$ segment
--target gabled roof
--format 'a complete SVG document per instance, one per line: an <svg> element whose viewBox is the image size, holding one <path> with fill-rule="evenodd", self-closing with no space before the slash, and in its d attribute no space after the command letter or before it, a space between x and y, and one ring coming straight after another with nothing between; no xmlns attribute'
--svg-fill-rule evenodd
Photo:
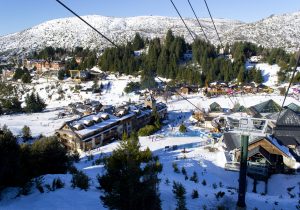
<svg viewBox="0 0 300 210"><path fill-rule="evenodd" d="M247 108L242 105L238 104L237 104L233 107L232 111L235 112L246 112L247 110Z"/></svg>
<svg viewBox="0 0 300 210"><path fill-rule="evenodd" d="M259 104L255 105L251 107L250 108L254 109L256 112L261 113L272 113L279 112L281 108L276 102L271 99L270 100L263 102Z"/></svg>
<svg viewBox="0 0 300 210"><path fill-rule="evenodd" d="M224 133L224 142L226 146L229 151L234 149L242 147L241 146L241 138L239 134L231 133ZM264 138L265 137L252 136L252 134L249 138L249 144L255 143L255 142L260 140Z"/></svg>
<svg viewBox="0 0 300 210"><path fill-rule="evenodd" d="M279 143L277 139L272 136L268 136L267 140L271 143L278 149L286 156L294 159L294 156L290 153L289 148Z"/></svg>
<svg viewBox="0 0 300 210"><path fill-rule="evenodd" d="M300 106L298 106L298 105L294 103L290 103L290 104L286 106L288 108L292 110L298 114L300 114Z"/></svg>
<svg viewBox="0 0 300 210"><path fill-rule="evenodd" d="M299 146L300 144L300 136L275 136L275 137L278 141L281 144L287 146L292 145Z"/></svg>
<svg viewBox="0 0 300 210"><path fill-rule="evenodd" d="M261 118L262 116L254 107L253 105L251 108L250 106L247 110L246 108L246 112L250 115L255 118Z"/></svg>
<svg viewBox="0 0 300 210"><path fill-rule="evenodd" d="M257 147L256 147L249 151L248 156L249 157L251 157L259 153L260 154L271 164L274 164L276 162L276 158L273 157L275 156L271 156L271 155L267 150L266 151L263 147L259 146Z"/></svg>
<svg viewBox="0 0 300 210"><path fill-rule="evenodd" d="M300 116L295 112L290 109L286 109L281 112L276 124L276 126L285 126L300 127ZM277 115L278 117L278 114Z"/></svg>
<svg viewBox="0 0 300 210"><path fill-rule="evenodd" d="M217 102L213 102L213 103L208 106L210 106L210 110L215 111L221 111L221 107Z"/></svg>

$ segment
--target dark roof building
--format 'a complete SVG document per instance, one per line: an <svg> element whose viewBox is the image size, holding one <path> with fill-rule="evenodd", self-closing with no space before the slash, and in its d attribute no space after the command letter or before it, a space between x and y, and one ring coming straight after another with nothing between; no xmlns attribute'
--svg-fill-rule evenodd
<svg viewBox="0 0 300 210"><path fill-rule="evenodd" d="M224 143L226 144L227 150L231 151L232 150L237 149L241 147L241 136L239 134L233 133L224 133ZM257 141L263 137L251 136L250 135L249 142L250 143Z"/></svg>
<svg viewBox="0 0 300 210"><path fill-rule="evenodd" d="M281 108L280 105L279 105L271 99L269 100L256 105L249 107L249 109L248 110L250 115L257 118L265 116L269 114L279 112Z"/></svg>
<svg viewBox="0 0 300 210"><path fill-rule="evenodd" d="M287 106L286 107L292 110L298 114L300 114L300 106L298 106L298 105L294 103L291 103Z"/></svg>
<svg viewBox="0 0 300 210"><path fill-rule="evenodd" d="M249 151L248 156L250 162L253 161L255 162L259 160L261 163L261 156L268 162L270 166L275 167L280 167L276 169L278 173L284 169L280 165L284 163L288 168L293 168L295 169L299 167L299 155L296 150L294 150L282 144L280 140L273 136L269 135L270 136L258 137L254 137L250 136L248 150ZM241 144L240 135L232 133L224 133L224 142L226 146L228 151L234 151L234 161L240 161L240 150ZM256 158L252 158L258 154L260 154Z"/></svg>
<svg viewBox="0 0 300 210"><path fill-rule="evenodd" d="M213 103L209 105L211 111L214 112L218 112L222 111L222 109L220 105L216 102L213 102Z"/></svg>

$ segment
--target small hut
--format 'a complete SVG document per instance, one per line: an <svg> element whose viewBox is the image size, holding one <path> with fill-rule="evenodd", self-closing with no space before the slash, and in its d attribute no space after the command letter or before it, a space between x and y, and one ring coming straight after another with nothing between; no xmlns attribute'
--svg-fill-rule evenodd
<svg viewBox="0 0 300 210"><path fill-rule="evenodd" d="M211 104L210 104L209 108L210 106L210 111L213 112L221 112L222 110L221 106L216 102L214 102Z"/></svg>
<svg viewBox="0 0 300 210"><path fill-rule="evenodd" d="M279 112L281 108L279 104L278 104L274 101L271 99L269 100L256 105L252 106L248 109L249 114L254 117L260 117L268 115L274 113Z"/></svg>

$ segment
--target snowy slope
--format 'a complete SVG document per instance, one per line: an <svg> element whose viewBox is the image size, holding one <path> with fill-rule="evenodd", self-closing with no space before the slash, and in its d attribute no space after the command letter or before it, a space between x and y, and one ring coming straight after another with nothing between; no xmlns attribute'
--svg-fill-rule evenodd
<svg viewBox="0 0 300 210"><path fill-rule="evenodd" d="M277 74L280 70L280 68L277 64L271 65L267 63L262 63L254 64L247 61L245 65L246 69L248 69L248 70L254 67L258 70L261 70L264 80L263 84L268 85L266 86L271 86L273 87L278 84L278 78Z"/></svg>
<svg viewBox="0 0 300 210"><path fill-rule="evenodd" d="M256 64L256 69L262 70L262 72L264 79L264 84L268 86L275 86L278 82L278 78L277 73L279 72L280 68L277 64L271 65L270 65L266 63Z"/></svg>
<svg viewBox="0 0 300 210"><path fill-rule="evenodd" d="M40 49L46 46L73 48L77 46L96 48L103 48L108 46L108 42L102 38L96 33L77 18L75 16L70 18L66 18L51 20L20 32L0 37L0 52L9 51L13 50L15 52L21 53L36 49ZM156 16L144 16L124 18L109 17L93 15L89 16L83 16L84 19L116 43L123 43L133 38L136 32L140 32L142 36L150 38L166 36L165 35L168 29L172 29L177 35L182 35L191 41L191 37L187 33L186 29L179 18ZM216 25L220 31L226 31L241 24L241 22L232 20L220 19L215 19ZM207 19L202 19L201 21L207 30L207 35L216 41L216 35L212 28L211 22ZM195 19L185 19L190 28L198 35L202 36L201 31Z"/></svg>
<svg viewBox="0 0 300 210"><path fill-rule="evenodd" d="M159 187L161 193L160 197L162 201L162 210L176 209L176 201L172 192L172 181L182 182L186 190L187 209L191 210L198 209L217 209L217 206L224 206L228 209L235 209L238 195L237 191L238 185L238 173L224 170L224 166L226 159L225 153L220 146L216 152L209 152L205 147L208 141L204 138L192 137L163 138L153 142L146 137L140 139L142 148L149 147L153 154L158 155L163 165L163 170L159 177L161 180ZM101 203L100 199L101 191L97 188L99 185L96 178L97 174L104 174L103 165L92 165L92 161L88 161L86 157L83 157L80 162L76 164L77 168L84 171L91 179L91 188L87 191L73 189L70 182L72 176L68 174L45 175L44 180L44 184L51 183L53 179L58 177L65 182L65 187L51 192L39 193L34 187L30 195L15 198L15 189L9 189L5 191L5 195L0 203L0 209L11 210L75 210L106 209ZM299 198L291 198L287 190L288 187L295 187L291 193L297 195L299 191L298 187L299 175L273 175L268 182L268 191L267 195L261 195L264 191L264 182L259 182L257 188L257 193L252 193L253 179L247 178L248 187L246 201L247 209L253 209L257 208L261 210L276 209L295 209ZM184 166L189 177L193 174L194 170L198 175L199 182L195 183L189 180L185 180L184 175L180 173L174 173L172 166L172 162L176 162L180 170ZM95 160L101 155L108 155L119 144L115 142L109 145L102 147L100 151L93 151ZM178 149L173 151L164 151L164 146L178 145ZM199 198L195 199L190 198L194 189L198 190L199 194ZM215 194L220 191L225 192L224 198L216 199ZM182 153L182 148L186 148L186 153ZM170 180L170 184L166 184L166 179ZM201 184L204 179L206 181L206 185Z"/></svg>
<svg viewBox="0 0 300 210"><path fill-rule="evenodd" d="M40 49L46 46L73 48L77 46L96 48L103 48L108 46L108 42L102 38L77 18L73 17L69 18L65 18L48 21L20 32L0 37L0 52L14 51L12 52L22 53L36 49ZM272 16L256 22L246 24L238 21L225 19L215 19L216 26L224 43L231 43L235 41L250 41L268 47L283 47L290 51L295 51L299 47L299 43L300 21L300 12L296 12L287 14ZM82 16L87 21L101 32L117 43L123 43L126 41L131 40L136 32L140 33L145 37L151 38L164 36L168 29L172 29L175 34L185 36L189 42L191 38L180 19L176 17L150 16L143 16L123 18L100 16L96 15ZM212 43L219 44L213 26L208 18L204 18L200 20L203 25L208 36ZM188 18L184 20L194 33L203 38L202 32L195 19Z"/></svg>
<svg viewBox="0 0 300 210"><path fill-rule="evenodd" d="M210 152L204 147L211 143L209 131L205 131L201 128L192 125L190 120L191 112L194 108L191 104L181 98L175 96L168 102L169 124L163 127L153 138L145 137L140 139L142 149L148 147L158 156L163 165L163 170L159 177L161 180L159 188L160 190L163 210L175 209L176 201L172 192L172 181L179 181L184 185L187 191L187 206L188 210L203 209L204 205L209 209L215 209L219 205L224 205L230 209L234 209L237 201L238 173L224 170L224 165L227 157L221 145L217 145L218 151ZM100 100L104 104L119 104L130 99L134 101L138 100L138 95L132 94L122 94L123 89L130 80L138 82L139 78L124 76L117 78L113 75L109 75L107 81L101 81L105 86L107 82L111 83L112 88L103 92L100 96L95 94L79 93L72 93L71 89L75 84L66 81L47 91L47 86L54 86L53 81L38 80L39 84L35 84L35 88L49 105L45 112L36 114L2 115L0 119L1 124L7 124L14 134L19 134L24 125L29 125L32 130L33 135L43 134L50 135L69 118L56 119L58 111L71 102L82 101L87 98ZM65 187L52 192L39 193L34 186L29 196L15 197L17 189L8 189L1 195L0 210L76 210L105 209L99 199L101 192L98 188L97 174L104 174L103 165L95 165L84 156L76 166L77 168L84 171L91 179L91 188L87 191L73 189L70 183L72 176L68 174L44 175L44 184L51 184L54 178L58 177L65 182ZM275 209L295 209L299 197L291 198L286 188L296 186L291 194L300 194L298 186L299 175L273 175L268 183L268 195L262 195L264 188L264 183L260 181L257 187L257 193L252 193L253 180L248 178L247 203L248 209L258 208L262 210ZM232 108L234 103L238 102L247 107L272 99L281 104L284 97L280 96L263 94L238 96L234 97L221 96L217 98L207 98L197 94L187 96L191 102L202 108L208 108L211 103L217 102L224 108ZM172 166L173 161L177 163L180 170L183 165L190 177L195 170L199 178L199 184L185 179L183 175L174 173ZM118 146L118 142L114 142L91 152L95 155L94 160L98 158L100 154L109 155L112 150ZM183 120L189 131L183 135L179 135L179 126ZM57 90L60 86L65 92L66 98L57 101ZM199 199L191 199L192 189L197 189L199 193ZM293 102L300 105L300 101L288 96L286 104ZM178 149L173 151L165 151L165 146L171 146L178 145ZM225 192L225 196L217 200L214 195L220 191ZM91 86L93 82L81 83L85 87ZM171 182L168 186L165 182L166 178ZM204 186L200 183L204 180L208 184ZM182 153L183 148L186 148L186 153ZM53 95L51 99L47 95Z"/></svg>
<svg viewBox="0 0 300 210"><path fill-rule="evenodd" d="M244 24L234 28L234 29L227 31L224 35L225 39L229 42L240 41L248 41L271 48L274 47L282 47L291 51L297 51L300 46L299 42L300 22L300 11L281 15L273 15L269 17L254 23Z"/></svg>

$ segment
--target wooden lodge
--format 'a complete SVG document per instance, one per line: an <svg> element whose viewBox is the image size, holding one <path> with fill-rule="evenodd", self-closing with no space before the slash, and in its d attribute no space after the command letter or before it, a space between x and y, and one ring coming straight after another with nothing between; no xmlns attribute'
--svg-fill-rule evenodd
<svg viewBox="0 0 300 210"><path fill-rule="evenodd" d="M268 127L264 137L259 137L250 135L248 150L248 161L255 168L263 168L266 173L267 170L268 175L276 173L282 173L294 171L300 169L300 114L287 107L279 113L275 112L278 107L274 102L270 100L252 107L256 111L255 114L262 114L272 113L268 115L264 115L268 120ZM240 150L241 144L240 135L228 132L230 133L224 133L224 142L228 151L230 151L233 155L232 162L239 162L241 154ZM252 170L253 174L255 174L255 170Z"/></svg>
<svg viewBox="0 0 300 210"><path fill-rule="evenodd" d="M287 147L281 144L279 140L273 136L267 136L263 137L251 137L249 142L248 151L248 163L249 167L248 174L252 175L255 178L268 178L271 174L288 172L292 170L296 170L298 165L299 164L294 156ZM240 136L236 134L230 133L224 133L224 141L228 150L232 152L233 155L232 160L233 163L238 163L241 157L240 144Z"/></svg>
<svg viewBox="0 0 300 210"><path fill-rule="evenodd" d="M34 68L36 69L37 73L42 73L44 71L50 71L48 70L58 71L64 69L65 64L61 61L50 61L42 59L36 60L29 60L25 59L23 63L25 67L29 69Z"/></svg>

